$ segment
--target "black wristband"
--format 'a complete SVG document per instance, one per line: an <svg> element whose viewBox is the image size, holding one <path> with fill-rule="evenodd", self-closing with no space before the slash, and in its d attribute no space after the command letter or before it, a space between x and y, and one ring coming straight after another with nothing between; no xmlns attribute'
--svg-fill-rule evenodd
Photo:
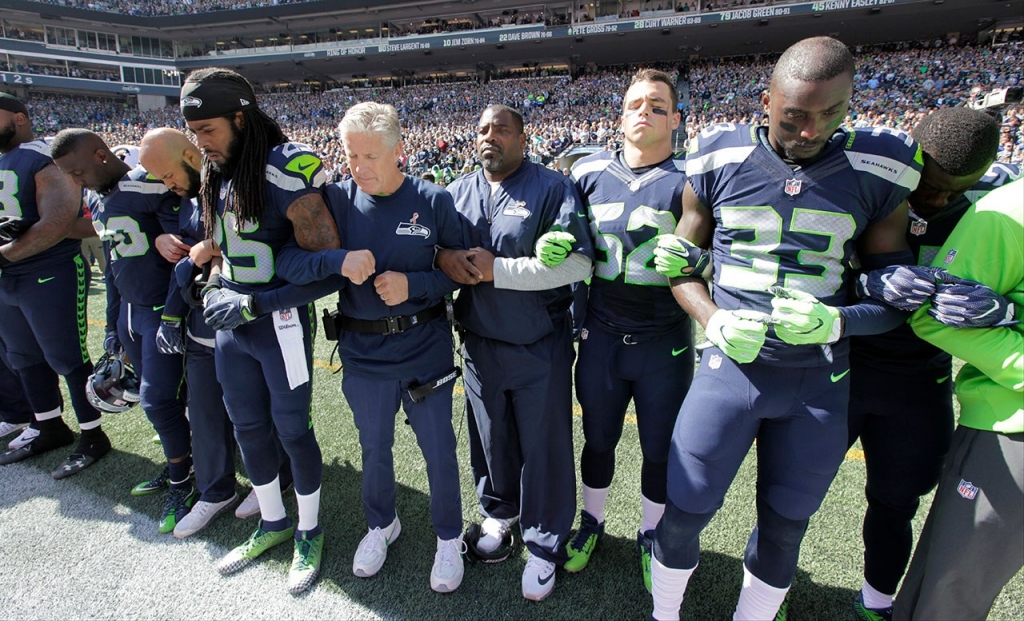
<svg viewBox="0 0 1024 621"><path fill-rule="evenodd" d="M255 294L250 295L250 310L254 316L258 317L263 314L258 304L257 299L257 294L253 293Z"/></svg>

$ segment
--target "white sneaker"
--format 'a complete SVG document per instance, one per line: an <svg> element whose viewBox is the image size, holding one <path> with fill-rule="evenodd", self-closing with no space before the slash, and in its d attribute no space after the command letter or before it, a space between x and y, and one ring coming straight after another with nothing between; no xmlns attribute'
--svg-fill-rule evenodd
<svg viewBox="0 0 1024 621"><path fill-rule="evenodd" d="M19 449L31 443L35 438L39 436L40 432L39 430L31 427L25 427L21 433L8 444L8 448L11 450Z"/></svg>
<svg viewBox="0 0 1024 621"><path fill-rule="evenodd" d="M541 601L547 597L553 589L555 584L555 564L542 558L536 556L531 553L526 564L522 577L522 591L525 598L532 601Z"/></svg>
<svg viewBox="0 0 1024 621"><path fill-rule="evenodd" d="M259 501L255 489L249 491L249 493L236 508L234 513L236 518L245 519L259 514L260 510Z"/></svg>
<svg viewBox="0 0 1024 621"><path fill-rule="evenodd" d="M502 543L507 534L518 521L518 517L507 519L503 519L488 517L481 523L481 536L477 543L477 548L483 552L488 553L494 552Z"/></svg>
<svg viewBox="0 0 1024 621"><path fill-rule="evenodd" d="M5 421L0 421L0 437L4 437L24 428L28 426L28 423L13 424Z"/></svg>
<svg viewBox="0 0 1024 621"><path fill-rule="evenodd" d="M460 586L464 573L464 565L462 556L467 550L466 546L461 535L455 539L445 540L437 539L437 550L435 557L430 579L431 587L435 592L444 593L452 592Z"/></svg>
<svg viewBox="0 0 1024 621"><path fill-rule="evenodd" d="M355 576L365 578L375 575L382 568L387 556L387 547L396 541L401 531L401 525L397 515L395 519L386 529L377 528L370 530L360 543L355 554L353 562L353 572Z"/></svg>
<svg viewBox="0 0 1024 621"><path fill-rule="evenodd" d="M230 498L222 502L212 503L200 500L191 508L190 512L181 519L174 528L173 532L174 538L183 539L198 532L207 526L221 513L238 499L237 493Z"/></svg>

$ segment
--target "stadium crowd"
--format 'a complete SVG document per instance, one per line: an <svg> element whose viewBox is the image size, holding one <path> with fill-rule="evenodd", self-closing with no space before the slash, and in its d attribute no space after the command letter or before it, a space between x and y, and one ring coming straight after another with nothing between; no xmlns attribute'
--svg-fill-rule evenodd
<svg viewBox="0 0 1024 621"><path fill-rule="evenodd" d="M622 94L633 67L594 68L571 80L569 76L499 79L488 83L466 82L334 90L323 93L272 93L263 95L264 106L294 141L306 143L323 156L327 168L342 176L346 162L334 129L347 108L364 99L393 104L403 118L407 171L414 173L442 170L450 180L477 165L471 144L475 114L487 103L504 103L524 113L532 156L547 164L570 144L618 144L622 138L616 129ZM940 107L964 105L972 96L1019 83L1017 73L1024 51L1018 42L995 48L952 41L927 41L859 47L857 51L858 68L848 124L853 127L882 125L908 131L929 111ZM767 87L773 57L731 60L709 59L691 64L679 80L685 131L689 139L713 122L765 122L761 94ZM34 122L43 134L69 126L85 126L102 134L110 144L137 144L147 129L167 126L184 127L174 107L141 113L111 99L46 95L29 100ZM1024 107L1016 104L1005 111L999 161L1024 162ZM678 63L662 63L658 67L678 76Z"/></svg>

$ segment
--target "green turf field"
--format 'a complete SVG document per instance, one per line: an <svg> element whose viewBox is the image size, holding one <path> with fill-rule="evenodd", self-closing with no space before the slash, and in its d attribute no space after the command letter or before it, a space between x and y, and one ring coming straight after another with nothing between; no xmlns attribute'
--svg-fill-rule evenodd
<svg viewBox="0 0 1024 621"><path fill-rule="evenodd" d="M154 433L139 408L103 419L115 450L94 467L61 483L42 478L65 456L49 455L0 470L0 530L6 534L0 546L6 569L0 572L0 618L66 618L66 614L115 618L168 618L183 596L171 587L178 582L187 586L186 600L195 618L338 618L353 617L464 619L649 619L651 599L642 586L634 536L640 520L639 477L641 462L634 419L629 416L617 456L617 474L607 507L607 535L587 570L573 576L559 570L555 592L540 605L522 599L519 582L526 552L498 566L467 565L464 583L456 593L442 596L429 590L429 576L436 540L430 525L425 468L412 431L400 413L396 418L396 472L399 485L398 508L404 529L380 575L362 580L351 575L352 555L366 528L360 504L360 451L351 415L340 392L340 376L328 362L332 351L322 338L317 341L313 407L315 426L325 459L321 515L327 538L321 577L315 591L292 602L283 585L291 553L283 547L273 550L260 568L245 570L249 577L221 578L212 562L247 536L256 523L226 515L185 543L155 533L163 497L133 498L127 492L136 482L159 471L163 453L151 440ZM853 619L850 604L861 584L860 522L863 514L864 464L858 450L850 453L820 511L811 522L791 596L790 619ZM682 611L683 619L730 619L741 582L743 549L754 522L755 456L749 455L723 507L703 535L701 565L691 581ZM470 472L460 381L453 416L462 467L463 511L467 525L478 517ZM1024 618L1024 576L1018 575L998 600L990 619ZM101 285L91 288L89 346L94 355L101 351L104 293ZM39 553L32 541L46 541L46 561L41 578L18 575L6 559ZM103 587L65 588L66 576L107 576ZM78 541L96 544L96 553L62 563L61 555L79 549ZM47 591L34 583L49 576L60 586L58 600L46 605ZM23 489L4 500L18 478L40 481L37 495ZM128 563L113 552L126 542L145 556ZM583 445L578 406L575 425L577 454ZM83 501L94 507L88 515L74 510ZM109 598L109 607L95 603L96 597ZM294 517L294 500L285 503ZM107 531L128 522L130 528ZM266 603L280 601L280 611ZM924 510L914 527L922 526Z"/></svg>

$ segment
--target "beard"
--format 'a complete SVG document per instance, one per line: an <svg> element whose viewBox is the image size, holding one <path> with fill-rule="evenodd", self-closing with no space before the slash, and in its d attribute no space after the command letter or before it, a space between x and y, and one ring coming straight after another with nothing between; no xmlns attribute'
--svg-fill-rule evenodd
<svg viewBox="0 0 1024 621"><path fill-rule="evenodd" d="M222 165L212 161L210 162L214 170L218 172L225 180L230 180L237 168L238 158L241 154L243 143L241 130L232 123L231 126L232 137L224 154L225 161Z"/></svg>
<svg viewBox="0 0 1024 621"><path fill-rule="evenodd" d="M182 161L181 163L182 167L186 174L188 181L188 185L186 189L186 193L189 199L195 198L199 195L202 182L200 171L193 168L186 162Z"/></svg>
<svg viewBox="0 0 1024 621"><path fill-rule="evenodd" d="M17 133L17 127L12 119L8 124L0 129L0 151L7 152L12 148L12 143Z"/></svg>

